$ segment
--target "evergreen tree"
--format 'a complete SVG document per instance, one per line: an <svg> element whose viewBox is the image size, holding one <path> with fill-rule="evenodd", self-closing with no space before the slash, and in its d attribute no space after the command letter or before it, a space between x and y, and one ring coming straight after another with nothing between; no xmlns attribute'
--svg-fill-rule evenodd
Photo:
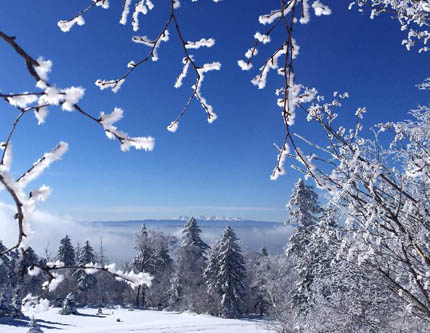
<svg viewBox="0 0 430 333"><path fill-rule="evenodd" d="M192 216L184 226L182 233L182 248L189 252L194 254L196 258L200 258L205 256L205 252L209 247L200 237L201 230L198 226L196 221Z"/></svg>
<svg viewBox="0 0 430 333"><path fill-rule="evenodd" d="M41 265L42 263L39 258L31 247L28 247L23 253L21 252L18 253L18 257L12 262L15 265L14 270L17 274L16 275L16 283L13 287L18 293L17 298L21 298L30 293L33 294L37 294L41 291L41 287L44 280L43 274L33 275L28 275L28 269L31 267L30 262Z"/></svg>
<svg viewBox="0 0 430 333"><path fill-rule="evenodd" d="M75 260L75 252L72 244L70 239L68 235L66 235L65 238L61 239L60 244L60 246L58 250L57 259L65 264L65 266L75 266L76 261Z"/></svg>
<svg viewBox="0 0 430 333"><path fill-rule="evenodd" d="M136 236L137 239L136 244L137 255L135 257L133 262L134 270L138 272L145 272L153 274L155 270L155 264L154 249L151 247L148 230L147 230L145 225L143 224L140 231ZM146 286L138 286L136 296L135 305L146 307Z"/></svg>
<svg viewBox="0 0 430 333"><path fill-rule="evenodd" d="M296 284L293 295L293 305L299 315L303 312L306 312L308 307L308 293L313 278L312 255L306 256L305 253L310 251L310 245L312 241L312 235L319 220L322 210L318 202L318 195L314 191L312 186L305 185L302 179L299 179L294 188L287 206L289 213L289 220L286 222L296 225L296 231L291 237L287 247L286 254L292 264L296 277Z"/></svg>
<svg viewBox="0 0 430 333"><path fill-rule="evenodd" d="M182 233L182 241L181 246L178 252L178 264L177 268L174 294L178 296L170 299L171 302L170 307L179 310L188 310L202 313L205 309L205 286L203 274L206 264L206 251L210 248L200 237L201 231L195 219L191 218L184 226ZM174 299L178 300L178 304L173 304Z"/></svg>
<svg viewBox="0 0 430 333"><path fill-rule="evenodd" d="M168 247L166 241L167 237L160 233L158 233L161 243L156 246L154 253L154 258L155 270L153 274L154 279L151 287L148 291L148 300L153 307L157 307L160 310L168 306L169 302L169 286L171 278L173 271L173 261L170 256Z"/></svg>
<svg viewBox="0 0 430 333"><path fill-rule="evenodd" d="M244 259L241 252L241 249L238 243L238 238L229 225L224 232L223 237L218 246L216 251L212 255L205 273L207 278L208 289L210 293L214 292L217 293L221 300L219 306L219 314L224 317L231 318L238 318L243 312L243 307L247 294L247 277Z"/></svg>
<svg viewBox="0 0 430 333"><path fill-rule="evenodd" d="M213 245L209 252L209 256L207 261L207 265L204 271L204 278L207 290L207 296L206 301L208 308L209 312L214 315L220 315L219 305L221 302L220 294L217 282L218 273L219 269L219 249L220 243L219 241Z"/></svg>
<svg viewBox="0 0 430 333"><path fill-rule="evenodd" d="M81 293L83 302L86 303L88 302L88 292L94 288L97 282L96 277L92 274L87 274L84 269L78 269L75 273L78 283L78 288ZM83 246L79 255L78 266L84 266L88 264L96 262L96 257L93 249L88 241L86 241L84 246Z"/></svg>
<svg viewBox="0 0 430 333"><path fill-rule="evenodd" d="M267 292L267 284L268 272L270 269L270 265L269 256L267 250L263 247L257 254L251 266L251 272L248 273L251 275L250 282L250 297L252 301L251 304L253 313L259 313L261 317L266 312L268 308L270 303L269 296Z"/></svg>

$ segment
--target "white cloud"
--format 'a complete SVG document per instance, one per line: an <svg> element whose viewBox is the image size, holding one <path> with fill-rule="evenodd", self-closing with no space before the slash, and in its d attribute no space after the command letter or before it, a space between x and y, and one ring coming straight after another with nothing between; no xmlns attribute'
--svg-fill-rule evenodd
<svg viewBox="0 0 430 333"><path fill-rule="evenodd" d="M43 255L46 248L54 255L56 255L60 240L67 234L72 240L75 246L79 240L80 243L89 240L95 250L99 250L100 237L103 236L103 243L106 253L111 259L116 260L123 259L125 254L133 249L133 244L131 244L130 249L126 248L127 252L123 252L124 244L130 244L130 233L126 236L122 233L113 233L95 229L87 225L80 223L71 217L66 215L56 215L44 210L37 210L34 214L31 220L31 229L34 233L30 241L30 246L34 248L39 255ZM15 206L0 202L0 240L7 246L15 245L18 237L18 227L16 222L13 217L16 213Z"/></svg>

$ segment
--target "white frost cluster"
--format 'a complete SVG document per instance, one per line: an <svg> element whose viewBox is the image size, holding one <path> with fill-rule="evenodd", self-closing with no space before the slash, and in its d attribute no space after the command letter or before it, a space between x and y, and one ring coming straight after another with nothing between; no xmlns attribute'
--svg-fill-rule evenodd
<svg viewBox="0 0 430 333"><path fill-rule="evenodd" d="M70 20L59 20L57 24L61 31L66 32L70 31L71 28L76 24L77 24L80 26L84 25L85 23L85 22L84 18L80 15Z"/></svg>
<svg viewBox="0 0 430 333"><path fill-rule="evenodd" d="M252 63L248 62L245 62L245 61L241 59L237 62L239 66L243 71L248 71L248 70L252 69L253 66Z"/></svg>
<svg viewBox="0 0 430 333"><path fill-rule="evenodd" d="M139 14L147 15L148 11L153 9L154 7L153 3L149 0L140 0L136 5L132 16L133 18L132 24L134 32L139 30ZM127 13L128 15L128 11L127 9ZM123 14L124 16L124 11Z"/></svg>
<svg viewBox="0 0 430 333"><path fill-rule="evenodd" d="M426 78L423 82L416 85L417 88L421 90L430 90L430 78Z"/></svg>
<svg viewBox="0 0 430 333"><path fill-rule="evenodd" d="M141 272L137 274L132 271L128 272L123 272L120 270L116 270L116 268L115 264L105 265L104 269L114 275L117 280L121 281L125 280L125 282L129 284L133 289L140 286L145 285L149 287L151 286L153 277L149 274L147 273Z"/></svg>
<svg viewBox="0 0 430 333"><path fill-rule="evenodd" d="M273 171L270 177L271 180L277 180L280 176L285 174L285 168L284 166L286 158L288 155L290 151L289 147L287 143L286 142L280 150L277 146L278 151L278 155L277 159L278 159L277 165Z"/></svg>
<svg viewBox="0 0 430 333"><path fill-rule="evenodd" d="M132 271L131 271L127 273L123 273L120 271L115 272L119 276L115 278L120 281L125 280L127 284L129 284L133 289L140 286L145 285L149 287L151 286L153 277L147 273L145 273L141 272L137 274Z"/></svg>
<svg viewBox="0 0 430 333"><path fill-rule="evenodd" d="M208 48L212 47L215 43L215 39L211 38L207 39L203 38L198 41L195 42L189 41L186 42L185 47L188 49L198 49L201 47L208 47Z"/></svg>
<svg viewBox="0 0 430 333"><path fill-rule="evenodd" d="M55 291L58 286L64 280L64 276L60 274L53 272L55 273L50 273L52 274L52 278L49 279L51 280L45 281L42 285L42 289L47 290L50 292Z"/></svg>
<svg viewBox="0 0 430 333"><path fill-rule="evenodd" d="M258 50L255 46L255 48L249 49L248 50L245 54L245 57L249 59L258 54Z"/></svg>
<svg viewBox="0 0 430 333"><path fill-rule="evenodd" d="M258 40L260 42L264 44L266 44L270 42L271 40L270 36L265 34L261 34L261 33L257 31L254 35L254 38Z"/></svg>
<svg viewBox="0 0 430 333"><path fill-rule="evenodd" d="M24 313L37 314L35 313L45 312L49 310L49 301L46 299L41 299L40 297L34 296L30 293L22 300L22 304L21 311Z"/></svg>
<svg viewBox="0 0 430 333"><path fill-rule="evenodd" d="M314 10L316 16L329 15L331 15L332 11L331 10L328 6L324 5L319 1L318 0L313 2L312 7Z"/></svg>
<svg viewBox="0 0 430 333"><path fill-rule="evenodd" d="M52 192L52 189L49 187L45 185L42 185L39 189L35 189L30 191L30 197L36 201L38 202L41 201L46 201Z"/></svg>
<svg viewBox="0 0 430 333"><path fill-rule="evenodd" d="M62 105L62 109L66 111L73 111L74 105L78 103L81 98L83 97L85 90L81 87L76 87L72 86L72 87L64 89L63 91L64 93L64 99Z"/></svg>
<svg viewBox="0 0 430 333"><path fill-rule="evenodd" d="M91 275L97 273L101 268L101 266L96 263L92 263L92 262L85 265L86 269L84 270L86 274Z"/></svg>
<svg viewBox="0 0 430 333"><path fill-rule="evenodd" d="M99 6L103 8L104 9L109 9L109 0L95 0L96 2L96 6Z"/></svg>
<svg viewBox="0 0 430 333"><path fill-rule="evenodd" d="M130 10L130 8L131 0L125 0L123 6L123 10L121 15L120 24L125 25L126 25L127 22L127 18L129 14Z"/></svg>
<svg viewBox="0 0 430 333"><path fill-rule="evenodd" d="M106 136L110 139L114 139L116 138L120 141L121 145L121 151L129 151L131 146L138 150L142 149L148 151L152 151L154 147L155 143L154 138L150 137L129 137L127 133L118 130L113 124L121 119L123 115L123 109L116 107L112 113L108 114L101 112L100 116L98 121L105 131Z"/></svg>
<svg viewBox="0 0 430 333"><path fill-rule="evenodd" d="M109 81L103 80L99 80L101 79L96 80L95 85L97 86L102 90L109 88L115 93L120 89L125 80L123 77L122 79L114 80L107 80Z"/></svg>
<svg viewBox="0 0 430 333"><path fill-rule="evenodd" d="M45 265L49 268L60 268L65 267L65 266L64 262L58 260L54 262L49 262Z"/></svg>
<svg viewBox="0 0 430 333"><path fill-rule="evenodd" d="M182 61L184 66L183 67L182 71L175 82L174 88L179 88L181 87L183 83L182 82L183 80L186 76L187 75L190 63L190 59L186 57L184 57ZM192 56L191 55L191 60L193 60Z"/></svg>
<svg viewBox="0 0 430 333"><path fill-rule="evenodd" d="M167 130L173 133L177 131L178 127L179 126L178 121L174 121L172 122L167 126Z"/></svg>
<svg viewBox="0 0 430 333"><path fill-rule="evenodd" d="M217 115L213 112L213 109L211 105L207 103L206 99L201 95L201 88L202 82L204 78L204 74L209 71L216 70L220 70L221 68L221 63L217 62L212 62L214 63L208 63L203 65L203 67L202 67L197 70L200 76L200 80L198 82L196 87L195 85L191 88L195 89L195 93L197 98L206 112L208 116L208 122L211 123L217 119Z"/></svg>
<svg viewBox="0 0 430 333"><path fill-rule="evenodd" d="M22 176L18 179L17 184L22 188L26 187L29 183L35 179L47 168L54 162L60 159L68 149L68 144L65 142L60 142L58 146L51 151L52 152L45 153L43 157L34 163L33 167Z"/></svg>
<svg viewBox="0 0 430 333"><path fill-rule="evenodd" d="M36 72L42 80L47 81L48 79L48 73L51 71L52 67L52 61L50 60L46 60L42 57L37 58L38 66L34 66L34 68Z"/></svg>
<svg viewBox="0 0 430 333"><path fill-rule="evenodd" d="M175 9L176 9L180 8L181 4L179 0L174 0L173 7Z"/></svg>
<svg viewBox="0 0 430 333"><path fill-rule="evenodd" d="M39 107L34 110L34 114L36 118L38 121L38 125L40 125L44 123L46 118L48 114L48 110L47 107Z"/></svg>
<svg viewBox="0 0 430 333"><path fill-rule="evenodd" d="M112 113L108 114L103 113L102 111L100 115L99 121L105 129L107 129L111 128L114 123L122 119L123 117L123 111L120 107L115 107Z"/></svg>
<svg viewBox="0 0 430 333"><path fill-rule="evenodd" d="M152 48L152 61L156 61L159 59L158 55L157 50L161 42L167 42L169 39L169 32L166 28L166 30L164 30L162 34L156 41L152 41L147 38L149 37L143 36L136 36L132 37L132 41L136 43L140 43L143 44Z"/></svg>
<svg viewBox="0 0 430 333"><path fill-rule="evenodd" d="M305 24L309 23L310 19L309 6L309 0L302 0L302 13L301 17L299 21L301 24Z"/></svg>
<svg viewBox="0 0 430 333"><path fill-rule="evenodd" d="M18 248L25 249L29 246L29 241L33 233L30 224L31 217L35 211L36 205L39 201L45 201L51 192L50 188L44 185L37 190L31 190L28 196L24 190L29 183L36 178L53 162L59 159L67 149L67 143L61 142L53 151L45 154L42 158L35 162L31 168L15 181L14 177L10 174L11 161L12 161L11 143L6 148L4 143L0 145L1 150L6 149L5 158L2 165L0 165L0 174L2 178L3 186L0 186L0 191L4 189L4 186L11 190L15 193L16 197L19 201L22 214L19 218L22 224L23 236Z"/></svg>
<svg viewBox="0 0 430 333"><path fill-rule="evenodd" d="M25 108L29 105L32 104L38 100L37 96L24 92L24 93L14 96L10 97L6 97L10 105L20 108Z"/></svg>
<svg viewBox="0 0 430 333"><path fill-rule="evenodd" d="M251 58L256 55L258 54L258 50L255 46L254 48L248 49L246 53L245 52L245 57L249 60L247 61L241 60L243 59L238 60L238 64L240 68L244 71L246 71L250 70L253 66L251 62Z"/></svg>
<svg viewBox="0 0 430 333"><path fill-rule="evenodd" d="M275 70L279 68L279 58L284 54L286 54L288 47L286 44L284 47L275 52L273 56L268 60L264 66L260 68L260 73L254 78L251 81L252 84L258 87L258 89L264 89L266 85L268 72L272 69ZM293 41L293 46L294 44L293 48L297 51L293 51L293 57L297 56L299 47L295 44L295 41ZM283 75L283 72L279 72L279 74Z"/></svg>

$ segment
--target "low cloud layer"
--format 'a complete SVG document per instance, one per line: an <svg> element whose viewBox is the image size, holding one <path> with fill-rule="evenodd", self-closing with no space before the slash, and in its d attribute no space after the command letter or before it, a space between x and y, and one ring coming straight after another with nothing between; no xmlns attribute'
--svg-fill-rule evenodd
<svg viewBox="0 0 430 333"><path fill-rule="evenodd" d="M119 262L132 259L134 254L134 236L143 222L136 221L112 224L107 223L85 223L79 222L69 216L56 215L44 210L38 210L34 215L31 221L31 228L34 232L30 243L39 255L45 255L46 250L55 256L57 252L60 239L67 234L72 240L75 247L78 242L82 243L88 239L97 252L100 247L100 242L102 238L105 254L113 261ZM295 229L291 227L286 227L279 223L251 222L232 222L231 225L238 235L243 245L254 250L264 246L272 253L281 253L290 236ZM0 240L7 246L11 246L16 243L18 232L17 224L13 217L16 212L14 206L0 202ZM221 237L223 231L227 224L222 222L209 222L198 221L202 229L202 238L211 245ZM148 228L153 228L180 237L184 221L160 221L152 220L151 222L145 221Z"/></svg>

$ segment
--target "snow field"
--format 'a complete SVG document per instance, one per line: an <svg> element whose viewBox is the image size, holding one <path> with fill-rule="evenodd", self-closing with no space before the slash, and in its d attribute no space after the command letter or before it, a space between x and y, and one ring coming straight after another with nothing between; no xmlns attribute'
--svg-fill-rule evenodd
<svg viewBox="0 0 430 333"><path fill-rule="evenodd" d="M241 319L227 319L219 318L208 315L197 315L193 313L180 313L160 311L144 310L137 310L131 311L122 308L114 309L103 309L103 316L97 316L97 309L79 309L80 315L76 315L64 316L59 314L59 308L51 308L46 312L40 313L35 316L37 322L44 332L57 332L55 331L84 333L95 332L113 332L180 333L202 332L221 333L267 333L271 332L266 326L265 321ZM4 318L0 318L0 333L19 333L27 332L28 328L25 321L16 321L10 322L7 326Z"/></svg>

